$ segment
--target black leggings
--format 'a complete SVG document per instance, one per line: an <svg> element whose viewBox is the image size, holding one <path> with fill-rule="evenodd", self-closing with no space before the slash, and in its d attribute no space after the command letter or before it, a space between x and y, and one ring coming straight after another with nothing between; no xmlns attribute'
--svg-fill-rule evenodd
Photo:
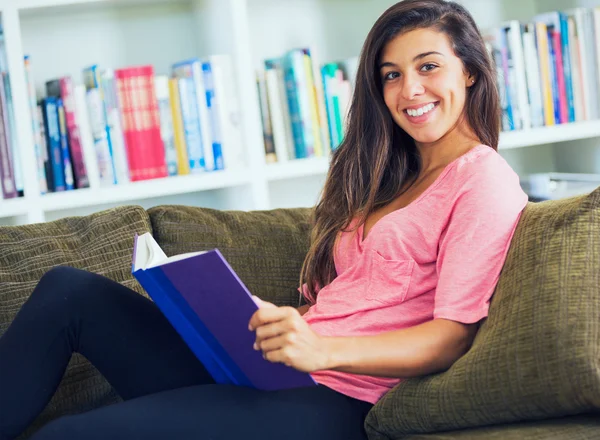
<svg viewBox="0 0 600 440"><path fill-rule="evenodd" d="M187 346L153 303L135 292L104 277L68 267L58 267L45 274L0 341L0 440L12 439L24 430L45 407L58 386L73 352L81 353L102 373L124 401L81 414L59 418L44 427L33 436L35 440L74 439L145 439L303 439L365 439L363 420L373 405L346 396L323 386L280 391L265 392L243 387L216 384Z"/></svg>

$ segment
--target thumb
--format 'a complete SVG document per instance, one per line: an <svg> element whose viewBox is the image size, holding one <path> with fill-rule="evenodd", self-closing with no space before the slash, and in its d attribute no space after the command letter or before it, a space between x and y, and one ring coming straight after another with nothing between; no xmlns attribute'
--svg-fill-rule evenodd
<svg viewBox="0 0 600 440"><path fill-rule="evenodd" d="M251 296L259 308L276 308L277 306L269 302L265 301L254 295Z"/></svg>

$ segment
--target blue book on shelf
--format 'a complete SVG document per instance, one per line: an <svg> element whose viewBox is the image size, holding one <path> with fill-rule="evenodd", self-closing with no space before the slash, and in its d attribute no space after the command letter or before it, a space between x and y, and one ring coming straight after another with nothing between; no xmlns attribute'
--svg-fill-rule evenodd
<svg viewBox="0 0 600 440"><path fill-rule="evenodd" d="M264 359L261 352L253 349L255 333L248 330L248 323L258 308L250 293L218 249L179 255L168 258L150 234L135 235L132 266L132 273L168 320L217 383L248 387L268 391L301 387L312 387L318 385L310 375L280 363L272 363Z"/></svg>
<svg viewBox="0 0 600 440"><path fill-rule="evenodd" d="M224 162L222 150L222 137L218 111L219 99L224 99L215 95L214 78L210 62L206 61L202 63L202 67L206 97L206 102L211 128L212 147L214 158L214 170L224 170Z"/></svg>
<svg viewBox="0 0 600 440"><path fill-rule="evenodd" d="M63 100L59 98L56 102L57 106L59 126L61 151L64 175L65 177L65 184L66 190L75 190L72 162L68 141L68 134Z"/></svg>
<svg viewBox="0 0 600 440"><path fill-rule="evenodd" d="M295 158L305 158L309 156L308 145L310 141L306 136L311 134L306 129L306 121L301 106L301 91L299 85L299 75L303 73L298 71L298 62L295 63L292 57L293 52L288 52L281 60L281 65L283 70L286 93L290 114L295 151Z"/></svg>
<svg viewBox="0 0 600 440"><path fill-rule="evenodd" d="M190 90L190 96L194 97L196 105L196 116L199 121L199 126L204 168L207 172L215 169L215 160L212 146L213 140L208 112L206 94L204 82L204 75L202 69L202 61L196 57L173 64L172 69L174 76L178 78L191 78L192 82L188 82L188 90Z"/></svg>
<svg viewBox="0 0 600 440"><path fill-rule="evenodd" d="M568 111L568 122L575 122L575 114L574 95L572 77L570 49L570 43L568 33L568 18L565 13L559 12L562 49L563 64Z"/></svg>
<svg viewBox="0 0 600 440"><path fill-rule="evenodd" d="M97 89L102 102L102 106L103 122L105 126L106 138L104 142L108 145L108 149L110 156L110 163L112 170L113 184L118 184L117 177L118 176L114 158L113 146L111 139L111 130L108 121L108 114L105 100L104 91L102 87L100 76L100 71L98 65L93 65L83 70L84 83L88 91L91 89Z"/></svg>
<svg viewBox="0 0 600 440"><path fill-rule="evenodd" d="M42 113L44 120L46 140L48 155L49 166L47 168L48 182L52 190L56 192L66 190L66 186L62 153L57 99L53 97L47 97L41 100Z"/></svg>
<svg viewBox="0 0 600 440"><path fill-rule="evenodd" d="M197 107L195 89L192 78L188 77L178 78L181 111L184 130L184 135L187 148L188 158L191 174L205 171L205 163L204 152L202 142L200 123Z"/></svg>

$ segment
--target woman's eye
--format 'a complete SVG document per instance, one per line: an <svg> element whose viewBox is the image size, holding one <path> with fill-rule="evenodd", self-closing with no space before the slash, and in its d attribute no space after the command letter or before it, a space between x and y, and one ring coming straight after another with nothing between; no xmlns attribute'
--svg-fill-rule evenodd
<svg viewBox="0 0 600 440"><path fill-rule="evenodd" d="M437 66L433 64L429 63L428 64L424 64L421 68L421 71L428 72L436 68Z"/></svg>
<svg viewBox="0 0 600 440"><path fill-rule="evenodd" d="M399 77L399 73L397 72L389 72L384 75L384 80L388 81Z"/></svg>

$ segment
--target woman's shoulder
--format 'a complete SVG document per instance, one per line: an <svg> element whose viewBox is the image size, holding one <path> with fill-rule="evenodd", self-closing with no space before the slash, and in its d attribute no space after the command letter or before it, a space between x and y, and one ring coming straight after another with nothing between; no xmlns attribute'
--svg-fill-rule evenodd
<svg viewBox="0 0 600 440"><path fill-rule="evenodd" d="M505 184L519 185L519 177L502 155L495 150L488 146L481 144L469 150L466 154L457 159L453 172L454 178L461 187L476 185L497 184L501 183Z"/></svg>

